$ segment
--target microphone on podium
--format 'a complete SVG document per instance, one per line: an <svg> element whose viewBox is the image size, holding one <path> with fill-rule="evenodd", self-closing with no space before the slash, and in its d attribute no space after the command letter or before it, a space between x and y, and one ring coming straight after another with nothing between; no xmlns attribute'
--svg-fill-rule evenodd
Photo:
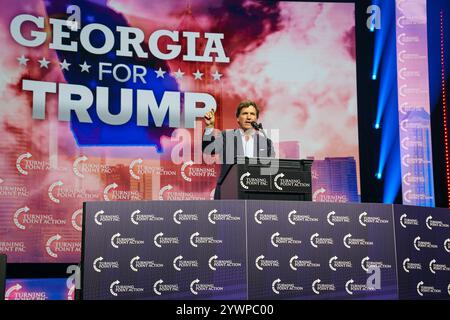
<svg viewBox="0 0 450 320"><path fill-rule="evenodd" d="M258 123L254 121L252 121L251 124L253 128L257 131L262 132L263 135L267 140L268 138L264 130L263 129L262 123Z"/></svg>
<svg viewBox="0 0 450 320"><path fill-rule="evenodd" d="M261 129L263 129L261 122L259 125L257 122L253 121L252 120L251 124L254 129L258 131Z"/></svg>

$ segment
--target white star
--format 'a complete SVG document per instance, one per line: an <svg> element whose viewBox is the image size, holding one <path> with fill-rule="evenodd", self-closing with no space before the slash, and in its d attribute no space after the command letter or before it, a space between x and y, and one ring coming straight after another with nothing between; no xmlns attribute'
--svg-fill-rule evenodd
<svg viewBox="0 0 450 320"><path fill-rule="evenodd" d="M180 67L177 72L174 73L174 74L176 78L177 79L178 79L182 78L185 73L180 70Z"/></svg>
<svg viewBox="0 0 450 320"><path fill-rule="evenodd" d="M60 62L61 70L65 70L69 71L69 66L72 64L68 63L67 62L65 58L63 62Z"/></svg>
<svg viewBox="0 0 450 320"><path fill-rule="evenodd" d="M222 76L222 74L218 73L217 69L214 74L213 72L212 75L214 79L215 80L221 81L220 80L220 79Z"/></svg>
<svg viewBox="0 0 450 320"><path fill-rule="evenodd" d="M91 66L92 65L88 65L85 60L84 63L79 65L81 68L81 72L84 72L85 71L89 73L89 69Z"/></svg>
<svg viewBox="0 0 450 320"><path fill-rule="evenodd" d="M43 59L39 60L38 61L40 65L40 68L44 68L48 69L48 64L49 66L50 61L48 61L44 58L46 57L42 58Z"/></svg>
<svg viewBox="0 0 450 320"><path fill-rule="evenodd" d="M164 78L164 73L165 75L166 71L163 71L161 68L161 66L157 71L153 71L157 74L157 78Z"/></svg>
<svg viewBox="0 0 450 320"><path fill-rule="evenodd" d="M195 74L194 72L193 74L195 78L195 80L199 80L198 79L202 80L203 73L200 73L200 72L198 69Z"/></svg>
<svg viewBox="0 0 450 320"><path fill-rule="evenodd" d="M28 57L27 59L22 53L22 56L17 58L17 61L18 59L20 65L22 66L26 66L27 65L27 61L29 61Z"/></svg>

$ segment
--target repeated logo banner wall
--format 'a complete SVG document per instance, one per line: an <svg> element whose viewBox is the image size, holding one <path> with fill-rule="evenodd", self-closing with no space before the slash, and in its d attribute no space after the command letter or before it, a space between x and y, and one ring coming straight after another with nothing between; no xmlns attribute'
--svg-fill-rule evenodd
<svg viewBox="0 0 450 320"><path fill-rule="evenodd" d="M247 299L246 272L245 203L229 201L210 201L132 202L109 202L104 207L102 202L86 203L86 228L84 236L85 249L84 256L83 286L89 283L83 299L133 299L137 297L159 299Z"/></svg>
<svg viewBox="0 0 450 320"><path fill-rule="evenodd" d="M276 299L450 299L450 246L448 209L415 207L399 205L319 203L286 201L220 200L216 201L174 201L167 204L159 201L105 202L86 203L81 286L84 299L247 299L251 300Z"/></svg>
<svg viewBox="0 0 450 320"><path fill-rule="evenodd" d="M399 295L401 299L442 299L445 297L450 297L450 219L448 209L440 208L428 209L430 208L399 206L394 206L396 214L395 225L395 229L397 241L397 266Z"/></svg>
<svg viewBox="0 0 450 320"><path fill-rule="evenodd" d="M260 119L269 134L277 129L279 140L274 142L279 158L314 158L313 175L313 199L320 202L359 202L359 169L357 121L354 4L336 3L225 1L101 1L23 1L5 5L0 14L1 40L3 44L0 56L0 136L0 253L7 253L10 262L77 262L80 258L83 201L176 200L207 200L212 199L220 165L212 163L213 158L201 155L202 117L206 110L215 109L217 128L236 128L235 108L241 100L255 100L261 107Z"/></svg>

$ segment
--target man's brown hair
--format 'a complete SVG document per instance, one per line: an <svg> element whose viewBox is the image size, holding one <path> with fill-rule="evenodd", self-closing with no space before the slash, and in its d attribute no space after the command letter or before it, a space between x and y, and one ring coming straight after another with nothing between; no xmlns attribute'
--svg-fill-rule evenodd
<svg viewBox="0 0 450 320"><path fill-rule="evenodd" d="M248 100L244 101L242 101L238 106L236 112L236 118L238 118L240 114L242 109L245 108L249 108L247 107L253 106L256 110L256 117L259 118L259 108L255 102Z"/></svg>

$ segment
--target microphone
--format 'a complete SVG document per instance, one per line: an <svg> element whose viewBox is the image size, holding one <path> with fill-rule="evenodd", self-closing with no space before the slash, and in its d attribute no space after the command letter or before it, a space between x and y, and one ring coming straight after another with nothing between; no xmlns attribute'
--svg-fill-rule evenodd
<svg viewBox="0 0 450 320"><path fill-rule="evenodd" d="M257 131L262 133L265 138L268 139L268 138L264 130L263 131L263 127L261 123L258 124L257 122L253 121L252 120L251 124L253 128Z"/></svg>
<svg viewBox="0 0 450 320"><path fill-rule="evenodd" d="M253 121L252 120L251 124L254 129L258 131L261 129L263 129L261 122L259 125L257 122Z"/></svg>

